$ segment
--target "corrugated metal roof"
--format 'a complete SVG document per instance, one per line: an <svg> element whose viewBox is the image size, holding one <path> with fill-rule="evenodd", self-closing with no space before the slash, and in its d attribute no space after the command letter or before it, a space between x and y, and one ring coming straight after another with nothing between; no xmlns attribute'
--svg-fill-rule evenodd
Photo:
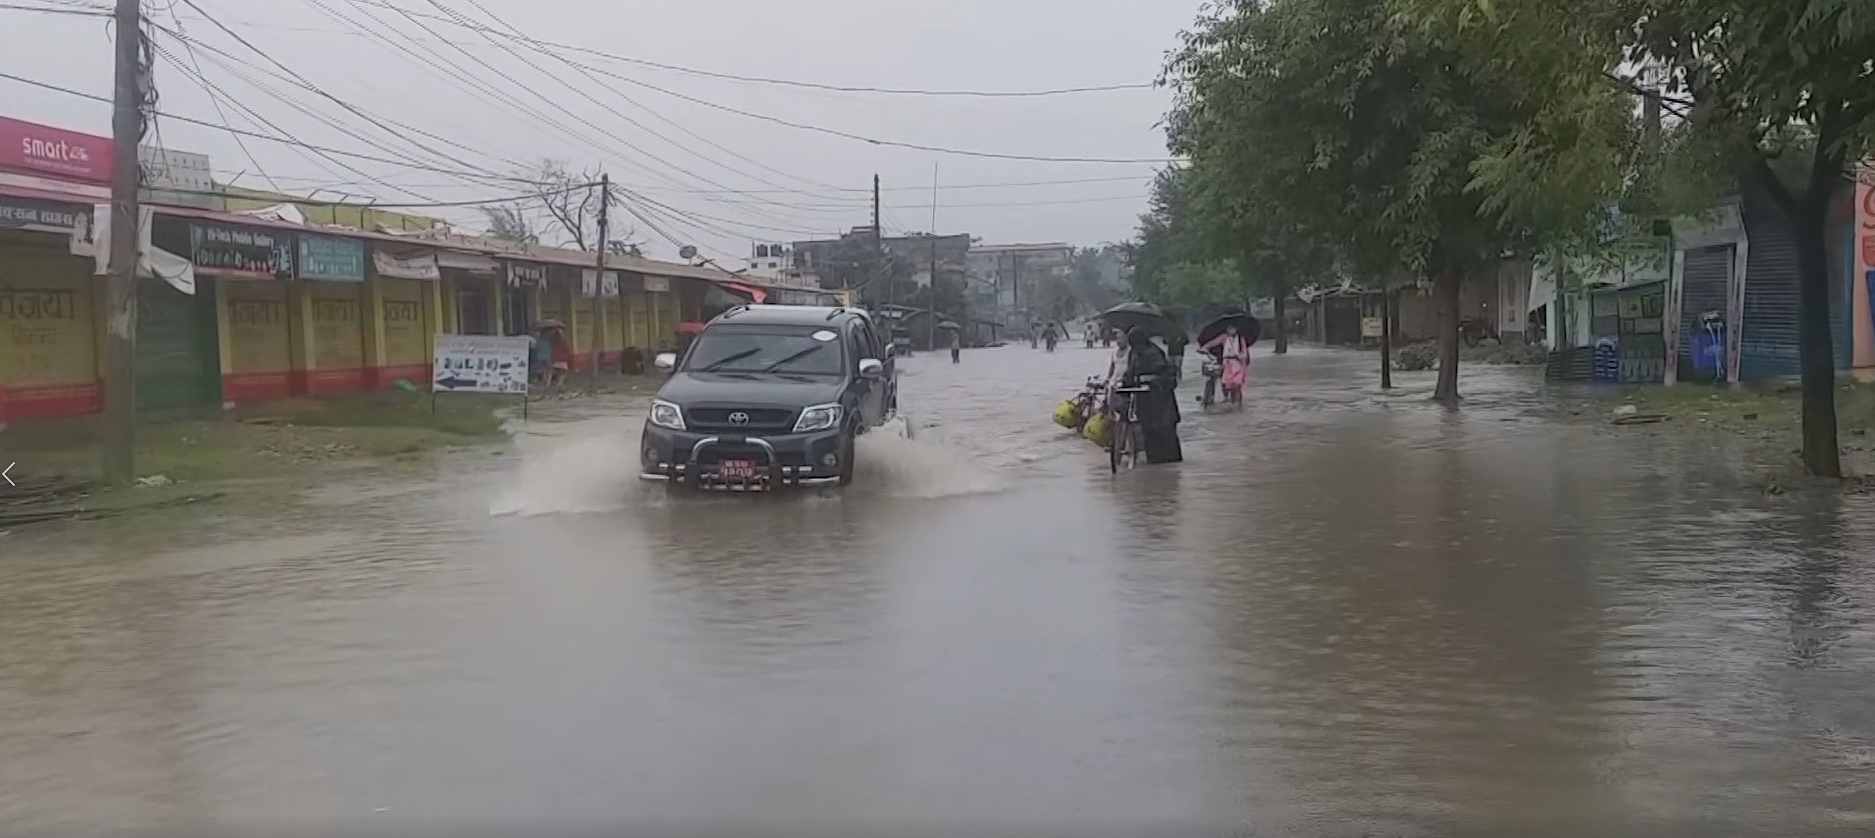
<svg viewBox="0 0 1875 838"><path fill-rule="evenodd" d="M463 251L505 259L566 266L593 267L593 253L573 249L534 245L522 245L486 237L419 231L398 234L347 227L312 224L297 224L237 213L178 206L158 205L152 208L161 215L275 229L331 235L381 242L393 242L403 246L428 246L442 249ZM764 288L784 288L710 266L699 266L621 255L608 255L605 262L608 269L675 278L684 278L715 282L736 282Z"/></svg>

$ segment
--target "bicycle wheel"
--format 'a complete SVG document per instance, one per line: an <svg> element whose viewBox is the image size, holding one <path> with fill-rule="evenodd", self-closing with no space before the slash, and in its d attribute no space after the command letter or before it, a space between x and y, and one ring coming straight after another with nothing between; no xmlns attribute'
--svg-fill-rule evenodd
<svg viewBox="0 0 1875 838"><path fill-rule="evenodd" d="M1136 423L1129 423L1127 430L1129 440L1128 445L1127 468L1132 469L1137 469L1144 447L1144 435L1143 428Z"/></svg>
<svg viewBox="0 0 1875 838"><path fill-rule="evenodd" d="M1110 428L1107 443L1107 447L1110 458L1110 473L1117 474L1122 453L1122 439L1131 435L1123 420L1114 423L1114 427Z"/></svg>

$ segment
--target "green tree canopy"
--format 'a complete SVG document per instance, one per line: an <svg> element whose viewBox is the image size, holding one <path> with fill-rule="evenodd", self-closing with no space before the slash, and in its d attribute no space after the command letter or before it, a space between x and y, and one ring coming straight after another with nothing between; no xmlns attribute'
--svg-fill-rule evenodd
<svg viewBox="0 0 1875 838"><path fill-rule="evenodd" d="M1587 92L1595 85L1626 86L1624 72L1636 68L1664 81L1658 94L1687 128L1689 141L1744 187L1766 197L1793 224L1799 244L1804 463L1814 475L1841 476L1833 388L1835 369L1829 337L1827 224L1830 202L1844 185L1850 164L1865 158L1875 124L1875 6L1862 0L1392 0L1403 17L1428 35L1466 45L1472 58L1525 85ZM1513 140L1526 170L1579 158L1580 152L1555 140L1575 132L1596 132L1597 121L1567 107L1569 99L1551 99ZM1501 195L1535 196L1535 188L1512 177L1497 177L1490 184Z"/></svg>

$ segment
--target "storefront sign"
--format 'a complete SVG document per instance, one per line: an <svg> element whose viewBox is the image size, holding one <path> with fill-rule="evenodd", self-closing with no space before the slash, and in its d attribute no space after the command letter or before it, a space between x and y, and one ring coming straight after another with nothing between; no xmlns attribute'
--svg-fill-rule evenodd
<svg viewBox="0 0 1875 838"><path fill-rule="evenodd" d="M365 276L365 246L362 241L337 237L301 234L298 239L298 278L305 280L321 280L363 282Z"/></svg>
<svg viewBox="0 0 1875 838"><path fill-rule="evenodd" d="M214 189L210 158L201 154L143 145L138 147L139 161L143 168L143 184L146 189L190 192L210 192Z"/></svg>
<svg viewBox="0 0 1875 838"><path fill-rule="evenodd" d="M604 272L604 277L601 286L601 293L606 298L617 298L619 294L619 272L609 270ZM592 268L582 269L582 277L581 296L586 297L591 297L593 293L593 278L597 270Z"/></svg>
<svg viewBox="0 0 1875 838"><path fill-rule="evenodd" d="M89 222L90 207L85 205L0 195L0 228L30 229L58 233L70 232Z"/></svg>
<svg viewBox="0 0 1875 838"><path fill-rule="evenodd" d="M514 262L507 262L507 284L511 287L539 287L544 286L547 275L547 268L543 265L525 264Z"/></svg>
<svg viewBox="0 0 1875 838"><path fill-rule="evenodd" d="M218 275L241 278L268 279L292 276L294 253L285 238L267 231L197 223L191 225L192 247L191 259L199 270Z"/></svg>
<svg viewBox="0 0 1875 838"><path fill-rule="evenodd" d="M429 281L440 281L441 273L434 253L425 252L392 253L375 249L372 255L374 268L379 276L383 277Z"/></svg>
<svg viewBox="0 0 1875 838"><path fill-rule="evenodd" d="M4 117L0 117L0 168L9 168L91 183L109 183L112 153L111 139Z"/></svg>
<svg viewBox="0 0 1875 838"><path fill-rule="evenodd" d="M661 276L645 275L643 279L644 290L648 292L659 293L664 293L669 291L669 278Z"/></svg>

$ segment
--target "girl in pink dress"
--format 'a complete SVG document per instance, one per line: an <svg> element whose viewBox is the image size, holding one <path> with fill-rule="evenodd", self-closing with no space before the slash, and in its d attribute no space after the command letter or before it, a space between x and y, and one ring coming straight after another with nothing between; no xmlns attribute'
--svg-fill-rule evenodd
<svg viewBox="0 0 1875 838"><path fill-rule="evenodd" d="M1249 347L1235 325L1228 325L1225 332L1212 339L1202 347L1205 351L1219 351L1223 367L1220 382L1223 388L1225 400L1233 404L1242 404L1242 392L1247 380L1247 368L1249 360Z"/></svg>

